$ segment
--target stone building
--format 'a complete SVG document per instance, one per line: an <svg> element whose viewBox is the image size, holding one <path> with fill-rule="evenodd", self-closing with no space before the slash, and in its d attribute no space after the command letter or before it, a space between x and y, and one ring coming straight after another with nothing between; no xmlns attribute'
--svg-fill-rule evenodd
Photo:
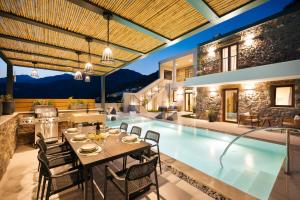
<svg viewBox="0 0 300 200"><path fill-rule="evenodd" d="M250 27L223 36L199 45L197 49L197 76L187 79L184 84L187 87L192 87L197 88L196 107L196 117L202 119L207 119L207 114L210 109L217 113L217 121L237 122L237 118L239 114L249 112L263 117L270 116L277 125L284 116L292 117L296 114L300 114L300 11L290 9Z"/></svg>

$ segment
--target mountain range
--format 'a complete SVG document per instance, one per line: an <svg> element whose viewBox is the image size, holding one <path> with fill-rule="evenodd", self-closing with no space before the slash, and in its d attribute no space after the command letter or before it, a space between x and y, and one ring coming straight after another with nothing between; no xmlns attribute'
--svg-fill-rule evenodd
<svg viewBox="0 0 300 200"><path fill-rule="evenodd" d="M54 76L41 78L37 79L31 77L27 75L16 75L16 81L14 84L14 98L67 98L71 97L76 98L94 98L99 102L101 98L101 77L97 76L91 76L91 82L87 83L83 81L74 80L73 75L69 74L63 74ZM144 75L129 69L120 69L114 73L107 76L105 80L106 90L106 98L107 102L116 102L120 101L122 97L122 93L125 91L135 92L149 84L158 79L158 72L155 72L149 75ZM0 78L0 94L5 94L6 82L6 78Z"/></svg>

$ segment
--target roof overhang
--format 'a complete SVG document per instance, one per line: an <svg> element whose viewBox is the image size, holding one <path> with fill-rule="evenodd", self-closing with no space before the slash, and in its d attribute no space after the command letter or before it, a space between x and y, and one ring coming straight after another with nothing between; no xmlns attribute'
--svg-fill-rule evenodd
<svg viewBox="0 0 300 200"><path fill-rule="evenodd" d="M270 81L283 80L296 79L300 78L300 60L294 60L292 61L283 62L272 64L264 65L256 67L250 67L245 69L241 69L236 71L224 72L206 75L189 78L184 82L184 87L203 87L220 85L229 84L239 84L247 82L259 82Z"/></svg>
<svg viewBox="0 0 300 200"><path fill-rule="evenodd" d="M0 47L1 57L5 60L16 66L33 67L32 62L37 62L36 68L40 68L54 70L69 71L73 72L84 67L84 65L89 59L86 38L92 39L91 48L91 62L94 66L94 75L107 75L134 62L162 49L175 44L189 37L239 15L267 2L269 0L237 0L229 4L227 0L219 0L217 4L211 1L199 0L176 0L176 4L173 0L154 1L150 3L146 1L125 1L73 0L47 1L28 1L10 0L8 1L0 1ZM102 51L106 46L106 21L102 16L106 11L112 14L110 34L110 47L112 48L115 60L113 64L100 63ZM77 51L81 52L80 62L77 62Z"/></svg>

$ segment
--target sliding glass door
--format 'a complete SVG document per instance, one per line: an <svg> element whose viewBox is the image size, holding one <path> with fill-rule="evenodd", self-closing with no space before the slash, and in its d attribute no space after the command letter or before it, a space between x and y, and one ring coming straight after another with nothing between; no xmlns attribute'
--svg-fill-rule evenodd
<svg viewBox="0 0 300 200"><path fill-rule="evenodd" d="M223 109L224 117L224 121L231 122L237 122L238 108L238 89L225 89L224 92L224 104Z"/></svg>

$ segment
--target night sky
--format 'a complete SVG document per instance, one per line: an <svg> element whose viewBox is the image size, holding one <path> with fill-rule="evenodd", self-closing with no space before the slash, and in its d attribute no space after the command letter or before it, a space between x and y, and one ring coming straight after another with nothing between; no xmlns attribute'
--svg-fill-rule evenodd
<svg viewBox="0 0 300 200"><path fill-rule="evenodd" d="M196 48L198 44L206 41L211 39L215 36L219 34L225 34L240 28L256 22L269 16L277 13L283 10L284 7L294 1L292 0L269 0L268 2L245 13L222 23L206 30L195 35L174 45L157 52L141 60L135 62L126 67L126 69L134 70L143 74L149 74L154 72L158 70L158 62L169 57L175 56L177 54L183 53L189 50ZM51 76L56 75L62 73L46 70L38 70L40 77ZM30 74L32 69L28 68L15 67L15 72L17 75L22 74ZM6 76L6 66L4 62L0 58L0 77Z"/></svg>

